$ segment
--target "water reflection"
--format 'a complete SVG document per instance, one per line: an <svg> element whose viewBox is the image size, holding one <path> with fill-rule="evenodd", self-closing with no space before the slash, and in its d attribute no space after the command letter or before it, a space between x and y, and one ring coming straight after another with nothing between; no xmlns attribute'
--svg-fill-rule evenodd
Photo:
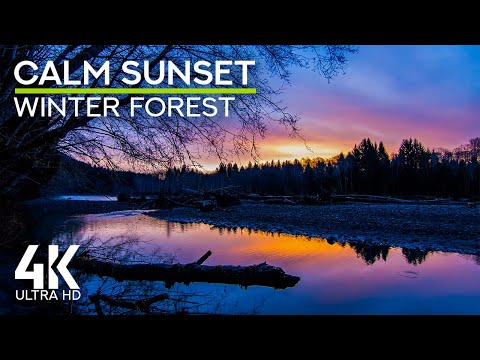
<svg viewBox="0 0 480 360"><path fill-rule="evenodd" d="M364 260L367 265L373 265L377 261L381 259L386 262L388 257L390 246L386 245L370 245L366 243L360 242L356 243L350 243L349 245L355 252L358 256ZM414 249L402 248L402 253L408 263L416 266L422 264L426 259L430 251L424 251L418 248Z"/></svg>
<svg viewBox="0 0 480 360"><path fill-rule="evenodd" d="M402 253L405 257L408 263L412 264L416 266L421 264L426 260L427 256L430 252L429 251L425 251L418 249L414 249L402 248Z"/></svg>
<svg viewBox="0 0 480 360"><path fill-rule="evenodd" d="M264 262L281 267L289 274L300 276L301 280L296 287L281 291L260 287L250 287L247 291L237 286L205 284L178 285L176 292L186 294L212 294L205 306L196 308L192 305L189 311L195 312L289 314L458 314L480 314L480 276L479 257L437 252L428 252L417 249L401 249L365 243L339 243L316 238L264 232L243 228L231 229L214 227L204 224L180 224L159 220L134 211L98 215L90 215L72 218L64 222L53 238L56 243L86 243L94 238L97 243L114 244L129 236L138 239L134 250L143 257L153 254L168 255L177 261L184 263L195 261L209 249L214 254L206 261L205 265L250 265ZM164 288L160 288L152 293L144 293L145 297L161 294ZM98 289L89 285L87 291L91 296ZM204 298L193 296L192 302L200 304ZM103 301L103 306L110 306ZM90 310L95 311L90 303Z"/></svg>
<svg viewBox="0 0 480 360"><path fill-rule="evenodd" d="M227 247L229 261L221 264L231 264L237 260L241 260L254 256L254 253L268 253L270 259L283 259L300 255L309 255L313 251L329 252L327 245L332 245L334 252L339 245L347 254L350 249L367 265L372 265L380 260L387 261L391 247L387 245L370 244L366 242L341 242L317 238L257 230L249 228L235 228L217 227L199 223L185 223L171 222L155 219L144 215L142 211L132 210L101 214L89 215L73 217L63 223L54 236L54 242L67 245L82 242L90 242L94 238L96 246L105 245L107 241L111 246L116 243L125 241L127 237L136 238L137 250L144 255L151 254L154 248L162 248L170 251L162 254L175 254L179 261L191 261L190 254L194 252L186 246L208 250L214 242L216 251L226 256ZM405 248L400 250L408 264L419 265L425 261L430 252L418 249L409 249ZM255 242L255 250L245 245L251 242ZM228 238L228 242L217 243L222 238ZM318 243L312 246L307 243ZM278 239L273 241L267 239Z"/></svg>
<svg viewBox="0 0 480 360"><path fill-rule="evenodd" d="M349 245L355 252L358 256L364 260L367 265L372 265L378 260L382 259L385 261L387 261L388 254L390 247L385 245L370 245L363 243L357 242L359 243L354 243Z"/></svg>
<svg viewBox="0 0 480 360"><path fill-rule="evenodd" d="M268 297L267 295L253 296L250 301L239 303L240 296L235 293L241 288L220 284L195 284L187 285L180 283L173 283L169 284L162 281L117 281L112 278L93 275L87 272L73 270L73 275L84 295L79 301L68 304L67 313L99 315L180 314L260 314ZM89 257L110 262L127 263L155 263L177 263L175 259L168 254L145 251L141 240L131 236L110 237L107 241L92 237L84 243L78 256L85 258Z"/></svg>

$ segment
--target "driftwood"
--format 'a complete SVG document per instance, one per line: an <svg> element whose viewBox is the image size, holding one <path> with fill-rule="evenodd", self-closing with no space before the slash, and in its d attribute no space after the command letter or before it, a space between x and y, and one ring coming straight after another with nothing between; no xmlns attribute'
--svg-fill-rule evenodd
<svg viewBox="0 0 480 360"><path fill-rule="evenodd" d="M195 190L187 188L183 188L182 191L190 193L197 195L212 195L230 193L237 193L241 192L242 186L240 185L230 185L225 187L208 190Z"/></svg>
<svg viewBox="0 0 480 360"><path fill-rule="evenodd" d="M167 288L169 288L176 283L183 283L188 284L194 282L236 284L246 287L254 285L271 287L277 289L282 289L295 286L301 278L287 274L281 268L272 266L265 263L248 266L241 266L221 265L213 266L201 265L211 254L210 250L196 262L189 264L119 264L86 257L78 257L71 261L69 267L91 274L111 277L118 281L132 280L135 281L164 281Z"/></svg>
<svg viewBox="0 0 480 360"><path fill-rule="evenodd" d="M217 208L224 208L240 204L240 200L239 193L240 195L241 186L234 185L225 187L206 191L191 190L186 188L182 190L185 191L183 192L192 194L198 198L194 201L194 205L202 211L211 211Z"/></svg>
<svg viewBox="0 0 480 360"><path fill-rule="evenodd" d="M199 200L194 202L193 201L194 206L204 212L208 212L214 210L216 206L216 203L212 200Z"/></svg>

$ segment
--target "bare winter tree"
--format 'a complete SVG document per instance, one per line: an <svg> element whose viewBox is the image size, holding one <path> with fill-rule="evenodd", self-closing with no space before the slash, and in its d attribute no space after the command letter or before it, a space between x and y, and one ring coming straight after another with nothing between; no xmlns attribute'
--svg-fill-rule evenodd
<svg viewBox="0 0 480 360"><path fill-rule="evenodd" d="M273 88L268 79L273 76L288 84L291 70L294 66L309 67L329 80L345 71L348 55L355 52L356 48L349 46L218 46L211 45L121 46L0 46L0 192L3 197L14 195L21 187L45 182L55 170L61 153L108 167L126 166L145 171L158 171L174 164L185 163L198 166L202 154L212 154L223 161L234 155L250 152L255 159L258 155L257 141L265 135L268 121L281 122L293 135L298 135L297 116L289 113L279 100L279 91ZM149 61L151 75L155 79L155 68L160 62L169 60L180 66L188 61L238 60L256 60L256 66L249 68L249 86L257 89L257 95L235 95L236 101L230 103L232 116L227 119L202 116L194 119L181 116L177 113L171 117L164 116L152 118L141 113L132 118L126 112L126 105L130 103L131 95L119 95L120 107L120 117L105 117L89 118L82 112L76 117L70 104L66 116L55 115L51 117L27 116L18 117L13 100L16 83L13 70L16 64L23 60L32 60L41 67L48 60L54 61L59 74L63 74L64 61L69 60L71 78L82 79L84 61L88 61L94 68L99 68L106 60L110 61L110 87L124 87L122 65L125 60ZM241 67L228 75L234 86L241 87ZM178 77L172 87L186 86ZM98 81L94 81L90 87L104 86ZM49 82L44 87L56 87L54 83ZM135 86L144 87L150 86L143 82Z"/></svg>

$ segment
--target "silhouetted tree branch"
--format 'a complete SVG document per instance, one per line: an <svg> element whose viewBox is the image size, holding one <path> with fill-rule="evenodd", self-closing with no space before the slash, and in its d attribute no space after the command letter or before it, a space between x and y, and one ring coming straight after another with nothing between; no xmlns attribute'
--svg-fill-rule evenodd
<svg viewBox="0 0 480 360"><path fill-rule="evenodd" d="M278 121L298 135L298 116L288 113L285 107L275 100L279 92L270 85L267 79L270 74L288 83L291 69L296 66L310 66L329 80L346 69L348 55L357 50L352 46L279 46L275 45L239 46L196 45L138 46L121 45L117 46L38 46L23 45L19 46L0 46L0 195L11 196L27 185L46 182L58 165L58 153L65 153L77 159L88 159L93 163L112 168L127 167L144 171L158 171L175 165L187 163L198 167L203 154L212 154L224 162L233 155L250 152L254 158L258 156L257 141L265 135L268 121ZM223 119L215 119L202 116L193 121L178 114L170 118L164 116L152 118L141 112L133 119L125 114L125 109L120 109L121 118L98 117L91 120L83 112L74 117L73 104L68 105L67 117L16 116L13 99L16 84L13 74L14 65L23 60L32 60L41 66L48 60L53 60L59 73L63 72L63 61L69 60L72 79L80 79L84 75L79 71L83 61L87 61L95 68L99 68L105 60L110 61L112 87L126 86L120 80L124 74L120 67L125 60L135 60L142 64L144 60L149 60L152 68L163 60L169 60L180 66L187 61L207 60L212 63L222 59L255 59L258 65L249 69L249 86L257 88L257 96L238 95L232 104L232 126L225 126ZM229 76L234 86L241 86L241 69L234 69ZM122 106L129 102L130 96L118 96ZM174 79L174 87L186 86L178 79ZM137 85L143 87L149 86L143 82ZM96 80L93 86L101 87ZM53 87L50 82L44 87Z"/></svg>

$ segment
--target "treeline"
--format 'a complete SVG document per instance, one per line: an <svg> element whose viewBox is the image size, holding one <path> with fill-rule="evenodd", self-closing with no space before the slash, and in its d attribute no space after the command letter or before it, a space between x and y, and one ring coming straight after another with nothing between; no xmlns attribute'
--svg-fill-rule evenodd
<svg viewBox="0 0 480 360"><path fill-rule="evenodd" d="M389 155L381 141L378 145L366 137L346 155L342 153L331 159L305 159L290 161L273 161L262 164L250 164L240 167L235 163L222 164L212 173L207 174L183 167L168 170L161 186L163 192L174 193L186 188L198 190L207 190L234 185L238 186L245 192L266 195L306 195L329 194L348 194L353 193L392 196L405 196L418 195L451 197L461 197L478 196L480 192L480 170L479 166L480 146L480 138L471 139L468 144L463 145L451 151L442 148L430 150L426 148L416 139L407 139L403 140L397 153Z"/></svg>
<svg viewBox="0 0 480 360"><path fill-rule="evenodd" d="M60 160L60 163L57 171L46 186L41 189L41 195L92 194L118 195L120 193L135 194L154 193L158 193L162 191L164 185L158 175L144 174L137 173L130 171L124 171L112 170L88 164L63 155Z"/></svg>
<svg viewBox="0 0 480 360"><path fill-rule="evenodd" d="M90 165L65 156L61 157L59 169L46 187L41 190L43 195L60 194L147 194L164 193L173 194L181 192L185 189L198 190L210 190L233 186L240 191L264 195L312 195L335 194L365 194L391 196L406 196L417 195L451 197L471 197L480 195L480 138L471 139L468 144L460 146L452 151L441 148L430 150L426 148L417 139L407 139L403 140L397 153L389 155L382 142L376 143L367 138L355 145L346 155L342 153L331 159L316 158L287 161L273 161L260 164L249 162L247 166L239 166L235 163L221 164L215 171L208 173L189 168L186 166L169 168L165 173L156 175L140 174L129 171L116 171Z"/></svg>

